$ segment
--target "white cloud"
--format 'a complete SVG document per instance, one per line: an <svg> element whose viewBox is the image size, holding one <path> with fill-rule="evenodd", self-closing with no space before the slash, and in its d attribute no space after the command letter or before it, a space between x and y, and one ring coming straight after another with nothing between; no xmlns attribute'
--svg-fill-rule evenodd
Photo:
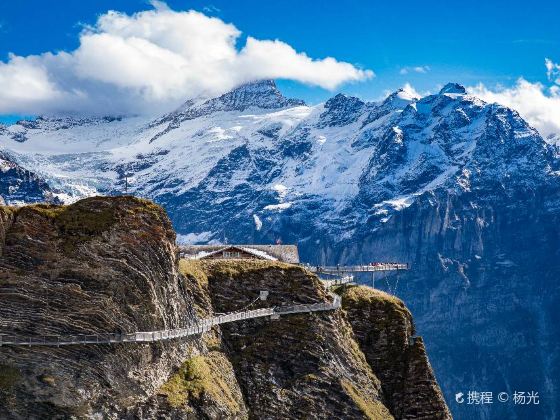
<svg viewBox="0 0 560 420"><path fill-rule="evenodd" d="M430 66L415 66L413 67L404 67L400 69L399 73L402 75L406 75L412 72L425 74L426 73L430 70Z"/></svg>
<svg viewBox="0 0 560 420"><path fill-rule="evenodd" d="M50 80L46 69L41 60L37 57L24 58L10 55L8 63L0 63L0 112L8 113L11 109L13 113L24 112L24 109L29 102L34 102L38 104L43 104L61 97L62 95L54 84Z"/></svg>
<svg viewBox="0 0 560 420"><path fill-rule="evenodd" d="M408 81L400 88L401 90L398 96L402 99L408 100L417 99L424 97L431 94L431 91L418 92ZM377 102L383 102L387 97L395 92L394 90L384 90L382 95L372 99Z"/></svg>
<svg viewBox="0 0 560 420"><path fill-rule="evenodd" d="M542 83L532 83L520 77L515 86L508 88L503 88L499 87L493 90L488 88L482 84L468 88L469 93L473 94L488 102L495 102L511 108L517 110L522 117L530 124L539 131L542 136L546 138L550 135L560 133L560 87L556 85L547 88Z"/></svg>
<svg viewBox="0 0 560 420"><path fill-rule="evenodd" d="M314 59L279 40L259 40L249 36L244 46L239 49L235 46L241 34L235 26L195 11L179 12L171 10L164 1L150 0L154 9L130 15L112 11L100 16L95 26L85 28L81 34L79 47L73 51L23 57L11 55L7 62L0 62L0 113L21 113L30 114L69 111L92 113L157 111L174 106L188 98L200 95L216 95L248 81L272 78L288 79L329 89L335 89L343 83L366 80L374 76L373 71L360 69L351 64L338 61L334 58Z"/></svg>
<svg viewBox="0 0 560 420"><path fill-rule="evenodd" d="M411 97L418 98L420 98L424 96L426 96L430 93L424 93L422 94L417 91L411 84L407 82L403 87L403 91Z"/></svg>
<svg viewBox="0 0 560 420"><path fill-rule="evenodd" d="M550 59L546 58L545 61L545 65L547 69L547 76L549 80L555 83L560 85L560 64L557 64L551 61Z"/></svg>

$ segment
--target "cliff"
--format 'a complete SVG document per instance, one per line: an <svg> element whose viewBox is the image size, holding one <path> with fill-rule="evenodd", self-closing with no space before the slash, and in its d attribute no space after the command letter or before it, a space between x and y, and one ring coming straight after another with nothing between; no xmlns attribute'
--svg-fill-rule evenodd
<svg viewBox="0 0 560 420"><path fill-rule="evenodd" d="M221 329L223 344L228 352L251 414L255 418L392 418L384 404L379 381L370 368L353 337L352 330L342 314L338 312L302 314L283 317L277 320L254 320L226 325ZM298 267L285 264L265 262L217 262L198 262L206 274L208 281L208 290L214 310L218 312L228 312L249 305L259 294L259 290L268 290L270 294L263 306L327 301L328 297L316 277Z"/></svg>
<svg viewBox="0 0 560 420"><path fill-rule="evenodd" d="M175 254L175 235L163 209L148 202L127 197L112 199L90 198L67 207L36 205L14 209L1 208L0 237L3 241L0 262L0 331L4 334L37 335L143 331L180 326L193 316L191 298L181 286ZM116 345L16 348L2 347L0 353L0 375L9 374L0 389L0 418L37 418L93 415L98 412L109 418L115 417L140 403L155 392L164 380L191 352L196 343L179 342L150 345Z"/></svg>
<svg viewBox="0 0 560 420"><path fill-rule="evenodd" d="M421 337L416 337L412 316L401 300L384 292L363 286L343 290L343 306L356 338L368 362L381 381L387 405L396 418L433 419L447 419L451 417L442 395L440 388L436 381Z"/></svg>
<svg viewBox="0 0 560 420"><path fill-rule="evenodd" d="M288 315L276 320L265 318L224 324L201 336L146 344L127 343L54 347L0 347L0 418L125 418L368 418L372 419L411 418L450 418L432 374L420 339L408 347L412 319L402 304L390 296L377 295L377 301L347 306L356 292L351 288L344 295L345 311ZM0 207L0 334L34 335L148 331L182 327L197 319L249 307L254 308L285 304L327 302L330 298L316 277L299 266L261 261L215 262L178 260L174 233L163 209L149 202L129 197L107 198L95 197L67 206L34 205L20 208ZM386 324L399 340L377 340L372 348L363 337L379 337ZM368 322L356 322L358 308L367 308ZM256 300L261 290L270 291L267 301ZM394 312L408 314L394 321Z"/></svg>

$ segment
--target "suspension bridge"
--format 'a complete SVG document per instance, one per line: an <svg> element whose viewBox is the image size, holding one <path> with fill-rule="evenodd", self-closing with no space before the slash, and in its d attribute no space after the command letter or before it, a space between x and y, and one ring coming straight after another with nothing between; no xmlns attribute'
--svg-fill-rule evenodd
<svg viewBox="0 0 560 420"><path fill-rule="evenodd" d="M0 335L0 347L5 345L16 346L57 346L95 344L140 343L149 343L187 337L204 333L208 331L214 326L244 320L266 317L277 318L284 315L300 313L307 313L336 310L341 306L341 297L331 293L332 302L322 303L288 305L235 312L203 319L193 323L189 326L184 328L123 334L117 333L106 333L75 335L56 335L34 336Z"/></svg>
<svg viewBox="0 0 560 420"><path fill-rule="evenodd" d="M51 335L29 336L0 334L0 346L56 346L106 344L131 343L149 343L182 338L202 334L210 330L215 326L238 321L267 317L274 319L290 314L319 312L337 310L341 305L341 296L328 291L332 302L275 306L275 307L239 311L198 320L183 328L127 333L103 333L68 335ZM318 270L310 270L319 274L338 275L334 273L365 272L365 268L374 266L353 266L351 267L333 267L322 267ZM352 283L355 279L350 275L342 275L338 278L328 280L321 279L328 290L330 286ZM406 264L395 264L406 268L391 267L389 263L384 270L377 266L375 270L366 271L380 271L408 269Z"/></svg>

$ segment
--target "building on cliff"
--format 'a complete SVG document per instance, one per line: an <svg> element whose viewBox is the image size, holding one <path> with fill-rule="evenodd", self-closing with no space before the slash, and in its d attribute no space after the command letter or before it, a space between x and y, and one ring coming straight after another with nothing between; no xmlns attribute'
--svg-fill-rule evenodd
<svg viewBox="0 0 560 420"><path fill-rule="evenodd" d="M242 245L192 245L180 247L180 257L187 259L255 259L279 261L296 264L299 263L299 255L297 245L253 245L246 244Z"/></svg>

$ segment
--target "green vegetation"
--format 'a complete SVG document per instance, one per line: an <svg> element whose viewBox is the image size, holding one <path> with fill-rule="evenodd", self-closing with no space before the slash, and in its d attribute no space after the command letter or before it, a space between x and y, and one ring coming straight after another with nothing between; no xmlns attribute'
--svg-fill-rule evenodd
<svg viewBox="0 0 560 420"><path fill-rule="evenodd" d="M20 371L16 368L6 365L0 364L0 389L5 391L10 389L17 383L21 376Z"/></svg>
<svg viewBox="0 0 560 420"><path fill-rule="evenodd" d="M206 287L208 284L208 278L206 274L199 261L195 260L191 260L181 259L179 262L179 272L183 275L192 279L202 288Z"/></svg>
<svg viewBox="0 0 560 420"><path fill-rule="evenodd" d="M213 275L220 275L228 277L233 277L249 271L269 270L275 268L285 270L293 270L302 271L300 267L290 264L278 261L250 259L244 260L201 260L200 262L202 270L205 270Z"/></svg>
<svg viewBox="0 0 560 420"><path fill-rule="evenodd" d="M115 208L107 203L102 203L98 206L87 205L91 199L86 199L69 206L58 206L46 204L36 204L23 207L17 212L21 215L27 212L32 212L48 219L53 223L63 240L61 245L63 250L68 253L73 252L78 245L95 237L110 229L116 221Z"/></svg>
<svg viewBox="0 0 560 420"><path fill-rule="evenodd" d="M229 368L224 364L228 363L223 355L212 351L209 356L196 356L188 360L180 367L179 371L172 375L169 379L160 389L160 393L166 396L170 405L174 407L181 407L190 402L202 401L203 398L207 398L228 409L231 414L237 412L240 408L230 387L221 374Z"/></svg>
<svg viewBox="0 0 560 420"><path fill-rule="evenodd" d="M164 212L162 207L147 199L140 198L134 197L125 196L123 197L119 197L120 200L127 201L131 204L134 204L134 206L128 207L127 211L131 213L137 213L141 212L144 213L148 213L156 217L156 218L160 218Z"/></svg>
<svg viewBox="0 0 560 420"><path fill-rule="evenodd" d="M321 285L317 277L300 266L288 263L278 261L250 259L243 260L201 260L200 263L203 270L207 273L209 278L221 281L238 278L245 282L252 278L258 281L262 280L267 281L274 277L277 281L282 281L282 287L284 291L299 295L303 289L313 283L316 288L318 295L324 297L324 289Z"/></svg>
<svg viewBox="0 0 560 420"><path fill-rule="evenodd" d="M56 381L54 377L49 375L41 375L39 378L39 380L45 384L50 386L54 386L56 385Z"/></svg>
<svg viewBox="0 0 560 420"><path fill-rule="evenodd" d="M380 303L387 303L398 306L406 310L404 303L396 297L385 292L365 286L347 286L346 291L339 289L335 291L342 294L344 301L361 304Z"/></svg>
<svg viewBox="0 0 560 420"><path fill-rule="evenodd" d="M159 221L164 221L165 213L161 207L148 200L125 196L126 197L92 197L81 200L71 205L34 204L18 208L16 214L21 215L28 213L34 213L50 220L64 240L61 245L63 252L72 253L78 245L88 241L110 230L116 222L129 215L147 214Z"/></svg>
<svg viewBox="0 0 560 420"><path fill-rule="evenodd" d="M342 297L342 307L346 310L356 310L369 312L373 310L378 310L382 311L384 315L383 319L376 320L377 327L387 326L396 323L403 323L407 320L412 323L412 316L410 312L402 301L396 297L382 291L363 286L351 286L341 293Z"/></svg>
<svg viewBox="0 0 560 420"><path fill-rule="evenodd" d="M0 216L3 215L4 215L8 216L13 214L16 212L16 208L12 206L10 206L0 205Z"/></svg>
<svg viewBox="0 0 560 420"><path fill-rule="evenodd" d="M198 316L204 318L212 315L212 304L208 290L208 279L206 274L200 265L199 261L180 259L179 262L179 272L184 277L187 284L186 287L191 292L193 299L194 307Z"/></svg>
<svg viewBox="0 0 560 420"><path fill-rule="evenodd" d="M387 419L393 419L393 417L385 406L380 401L372 399L361 392L349 381L345 379L340 380L341 385L347 394L367 418L372 420Z"/></svg>

